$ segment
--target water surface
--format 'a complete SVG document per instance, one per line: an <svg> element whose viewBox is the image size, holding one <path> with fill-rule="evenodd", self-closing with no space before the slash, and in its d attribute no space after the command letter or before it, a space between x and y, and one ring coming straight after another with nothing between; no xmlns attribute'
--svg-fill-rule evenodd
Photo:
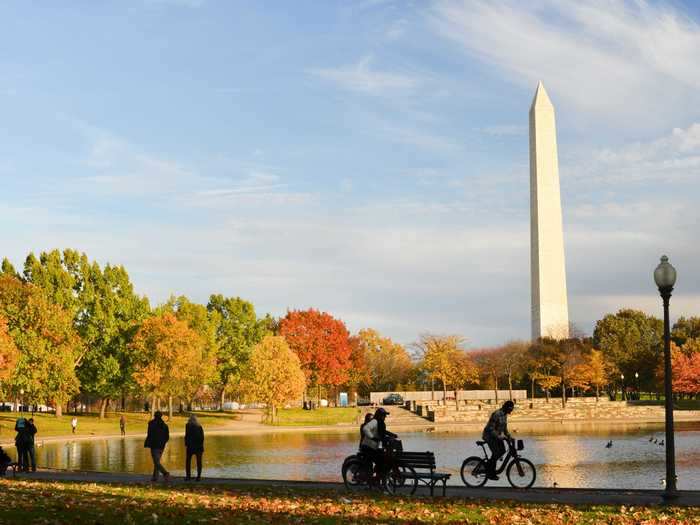
<svg viewBox="0 0 700 525"><path fill-rule="evenodd" d="M538 471L537 486L615 488L661 488L665 472L665 448L652 442L663 439L663 425L618 425L581 423L558 428L556 424L520 429L517 436L526 440L523 455L535 463ZM207 436L205 440L205 476L210 477L229 477L336 481L340 478L339 469L344 458L356 451L358 432L343 433L285 432L248 436L219 434ZM65 469L149 473L152 467L148 450L143 448L143 438L121 438L47 443L37 448L37 462L42 466ZM477 432L444 433L440 432L412 432L401 434L405 450L435 451L440 470L454 473L451 483L461 483L458 470L464 457L481 453L474 441L480 437ZM682 490L700 487L700 423L679 423L676 432L676 446L678 485ZM184 444L182 436L171 439L162 458L164 463L176 476L184 473ZM609 440L614 441L611 449L604 446Z"/></svg>

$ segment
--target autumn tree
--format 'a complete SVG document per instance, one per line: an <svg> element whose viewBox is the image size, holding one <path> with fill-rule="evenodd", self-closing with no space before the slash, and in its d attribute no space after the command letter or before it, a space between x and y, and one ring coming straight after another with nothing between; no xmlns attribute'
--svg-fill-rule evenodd
<svg viewBox="0 0 700 525"><path fill-rule="evenodd" d="M189 327L186 321L179 320L169 311L145 320L135 336L131 346L139 357L134 370L134 380L151 399L151 412L154 413L156 402L162 397L168 397L169 415L172 416L172 397L183 394L183 387L187 382L192 370L203 358L206 352L206 343L196 331Z"/></svg>
<svg viewBox="0 0 700 525"><path fill-rule="evenodd" d="M360 346L359 352L364 353L369 379L364 385L365 392L374 391L385 391L398 390L400 385L405 385L409 379L413 366L410 356L403 346L394 342L390 338L381 336L375 329L362 329L356 337Z"/></svg>
<svg viewBox="0 0 700 525"><path fill-rule="evenodd" d="M284 337L268 335L252 349L250 357L242 374L241 389L245 394L245 400L264 402L267 407L269 420L273 423L277 420L277 409L286 403L300 399L303 395L306 385L306 377L302 370L300 361L296 353L290 349Z"/></svg>
<svg viewBox="0 0 700 525"><path fill-rule="evenodd" d="M499 379L502 375L502 369L500 357L497 348L487 348L474 351L472 354L479 371L481 378L481 384L492 389L493 389L496 403L499 401Z"/></svg>
<svg viewBox="0 0 700 525"><path fill-rule="evenodd" d="M695 353L688 355L680 351L673 352L672 372L673 376L673 390L677 393L692 396L697 396L700 392L700 353Z"/></svg>
<svg viewBox="0 0 700 525"><path fill-rule="evenodd" d="M75 332L70 315L59 306L51 302L40 288L6 274L0 277L0 316L5 319L8 332L19 352L16 368L9 383L10 389L16 393L24 389L26 400L35 403L52 403L57 417L62 416L62 407L71 396L78 391L79 383L75 373L76 364L83 352L81 341Z"/></svg>
<svg viewBox="0 0 700 525"><path fill-rule="evenodd" d="M586 359L587 372L587 376L590 383L595 389L596 401L599 401L599 393L600 389L609 384L608 366L601 351L592 348Z"/></svg>
<svg viewBox="0 0 700 525"><path fill-rule="evenodd" d="M526 367L527 353L530 344L523 341L510 341L501 348L498 353L503 372L508 384L509 394L510 401L513 399L513 380L520 378L525 371Z"/></svg>
<svg viewBox="0 0 700 525"><path fill-rule="evenodd" d="M187 405L187 409L191 410L194 399L203 393L217 379L216 361L219 350L217 335L217 328L220 324L220 314L215 310L208 310L205 306L191 302L186 296L170 297L166 303L157 309L158 313L168 312L174 314L178 320L186 322L189 328L195 331L199 336L203 344L200 358L192 362L188 368L189 372L180 385L180 393Z"/></svg>
<svg viewBox="0 0 700 525"><path fill-rule="evenodd" d="M6 320L0 315L0 395L6 394L3 387L5 382L9 380L15 371L16 364L19 358L19 352L9 332Z"/></svg>
<svg viewBox="0 0 700 525"><path fill-rule="evenodd" d="M207 308L210 312L218 314L216 318L212 318L216 321L217 363L218 382L219 388L220 408L222 410L226 393L237 387L242 371L245 366L253 348L275 324L270 317L258 319L254 307L250 302L237 297L227 298L220 294L215 294L210 296Z"/></svg>
<svg viewBox="0 0 700 525"><path fill-rule="evenodd" d="M306 377L308 386L316 387L319 404L322 387L332 388L347 382L351 365L350 359L352 350L347 329L342 321L334 318L330 314L313 309L301 311L289 311L285 317L280 321L280 333L286 340L291 349L297 354Z"/></svg>
<svg viewBox="0 0 700 525"><path fill-rule="evenodd" d="M479 382L479 370L471 358L462 347L465 341L463 337L456 335L442 335L422 334L416 346L422 358L420 366L432 377L440 380L443 387L443 399L446 400L448 386L452 386L455 393L455 401L458 407L456 391L469 383L475 384Z"/></svg>
<svg viewBox="0 0 700 525"><path fill-rule="evenodd" d="M368 367L368 358L366 349L361 339L357 335L349 337L349 344L351 349L350 358L350 366L348 374L347 386L356 393L362 390L365 395L368 393L367 385L371 383L371 376Z"/></svg>
<svg viewBox="0 0 700 525"><path fill-rule="evenodd" d="M555 340L551 339L540 339L531 345L528 352L531 363L530 368L533 380L544 390L547 404L550 401L550 391L562 382L556 372L558 365L559 354L559 349Z"/></svg>

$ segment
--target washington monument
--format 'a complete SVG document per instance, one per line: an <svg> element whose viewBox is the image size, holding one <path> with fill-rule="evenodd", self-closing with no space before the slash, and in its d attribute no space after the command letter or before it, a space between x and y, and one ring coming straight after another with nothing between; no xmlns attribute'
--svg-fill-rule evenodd
<svg viewBox="0 0 700 525"><path fill-rule="evenodd" d="M540 337L567 338L569 334L569 323L560 191L554 108L541 81L536 91L529 114L530 165L531 231L531 288L532 340Z"/></svg>

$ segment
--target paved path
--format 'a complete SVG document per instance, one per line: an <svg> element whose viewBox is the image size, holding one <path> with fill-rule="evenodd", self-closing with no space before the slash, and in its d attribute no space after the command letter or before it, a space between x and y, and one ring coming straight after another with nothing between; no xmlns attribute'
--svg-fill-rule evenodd
<svg viewBox="0 0 700 525"><path fill-rule="evenodd" d="M504 487L473 489L460 486L447 486L447 496L468 499L509 500L534 503L552 503L600 505L604 504L636 506L661 504L662 500L662 490L638 490L539 488L520 490ZM136 484L151 483L149 475L122 473L90 472L43 469L35 473L25 474L17 473L17 479L34 479L46 481L71 481L101 483ZM283 480L273 480L230 478L206 478L199 482L186 482L181 478L173 478L169 485L182 486L196 484L212 485L228 487L247 487L254 486L294 488L312 490L333 490L345 493L343 483ZM700 506L700 491L679 491L679 498L673 503L683 506ZM426 489L419 489L419 495L428 496ZM438 495L442 490L435 490Z"/></svg>

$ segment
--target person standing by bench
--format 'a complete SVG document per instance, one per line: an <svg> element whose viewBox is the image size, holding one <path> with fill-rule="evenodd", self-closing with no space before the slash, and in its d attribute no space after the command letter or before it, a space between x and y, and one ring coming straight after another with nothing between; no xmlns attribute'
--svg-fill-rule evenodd
<svg viewBox="0 0 700 525"><path fill-rule="evenodd" d="M488 445L491 451L491 456L486 464L486 473L488 479L495 480L499 479L495 472L497 461L505 454L506 448L503 440L512 438L507 429L507 416L514 410L514 402L509 400L502 404L501 408L492 413L482 433L482 438Z"/></svg>

